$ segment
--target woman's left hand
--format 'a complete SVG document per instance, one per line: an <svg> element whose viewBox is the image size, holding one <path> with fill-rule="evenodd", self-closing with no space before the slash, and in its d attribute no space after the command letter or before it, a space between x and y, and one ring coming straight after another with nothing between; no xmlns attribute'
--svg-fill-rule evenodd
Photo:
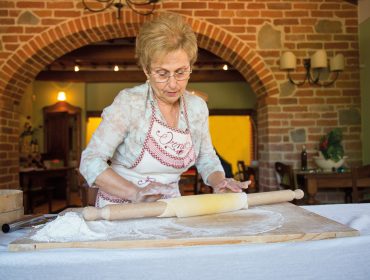
<svg viewBox="0 0 370 280"><path fill-rule="evenodd" d="M247 181L243 182L237 181L231 178L226 178L221 181L221 182L214 186L213 187L214 193L218 193L235 192L242 192L243 190L247 189L251 181Z"/></svg>

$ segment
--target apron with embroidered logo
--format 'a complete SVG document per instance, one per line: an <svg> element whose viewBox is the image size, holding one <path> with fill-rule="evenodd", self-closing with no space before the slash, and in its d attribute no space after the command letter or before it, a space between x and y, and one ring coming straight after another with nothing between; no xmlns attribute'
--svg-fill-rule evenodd
<svg viewBox="0 0 370 280"><path fill-rule="evenodd" d="M176 197L181 195L179 189L178 183L180 179L180 175L195 163L195 153L191 137L186 109L184 100L182 100L184 107L184 114L187 126L186 130L175 129L168 126L156 116L156 111L153 101L151 104L151 111L152 109L150 124L141 153L135 162L131 167L127 167L121 164L112 161L111 168L121 176L142 188L153 182L169 185L173 187L172 193L162 198ZM131 201L113 196L99 189L96 200L96 207L103 207L108 204L121 203L130 203Z"/></svg>

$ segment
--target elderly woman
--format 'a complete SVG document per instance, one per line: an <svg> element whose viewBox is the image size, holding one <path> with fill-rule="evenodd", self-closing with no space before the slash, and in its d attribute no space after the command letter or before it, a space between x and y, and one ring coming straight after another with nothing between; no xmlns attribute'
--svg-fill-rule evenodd
<svg viewBox="0 0 370 280"><path fill-rule="evenodd" d="M180 196L178 183L181 174L191 166L196 166L206 184L213 187L214 192L223 192L227 191L240 192L245 185L231 179L226 179L223 169L212 145L208 127L208 111L206 103L200 98L185 91L197 56L197 46L196 37L189 25L185 24L180 16L172 14L159 17L143 25L136 40L136 56L147 78L147 82L142 85L121 91L110 106L104 109L101 123L95 132L89 144L82 154L80 171L90 186L98 187L96 206L102 208L105 204L150 201L165 198Z"/></svg>

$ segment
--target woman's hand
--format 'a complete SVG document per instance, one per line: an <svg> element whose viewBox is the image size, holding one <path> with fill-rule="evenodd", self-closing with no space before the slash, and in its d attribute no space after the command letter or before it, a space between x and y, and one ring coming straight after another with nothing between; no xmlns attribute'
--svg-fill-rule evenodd
<svg viewBox="0 0 370 280"><path fill-rule="evenodd" d="M132 199L132 202L153 202L158 200L159 199L167 198L176 196L176 192L175 188L170 185L163 184L156 182L151 182L151 183L146 186L147 187L141 188L137 187L136 197Z"/></svg>
<svg viewBox="0 0 370 280"><path fill-rule="evenodd" d="M252 181L247 181L243 182L237 181L231 178L226 178L221 181L221 182L214 186L213 187L214 193L236 192L242 192L245 188L246 190L251 182Z"/></svg>

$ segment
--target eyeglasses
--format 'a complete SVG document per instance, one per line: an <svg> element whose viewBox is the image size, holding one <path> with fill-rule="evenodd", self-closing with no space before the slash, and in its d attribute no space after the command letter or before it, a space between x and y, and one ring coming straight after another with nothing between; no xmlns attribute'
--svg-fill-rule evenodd
<svg viewBox="0 0 370 280"><path fill-rule="evenodd" d="M192 72L192 70L190 70L180 69L176 71L171 75L169 71L163 70L159 70L153 73L150 73L150 74L154 79L156 83L167 83L171 77L173 77L178 81L183 81L189 79L190 75Z"/></svg>

